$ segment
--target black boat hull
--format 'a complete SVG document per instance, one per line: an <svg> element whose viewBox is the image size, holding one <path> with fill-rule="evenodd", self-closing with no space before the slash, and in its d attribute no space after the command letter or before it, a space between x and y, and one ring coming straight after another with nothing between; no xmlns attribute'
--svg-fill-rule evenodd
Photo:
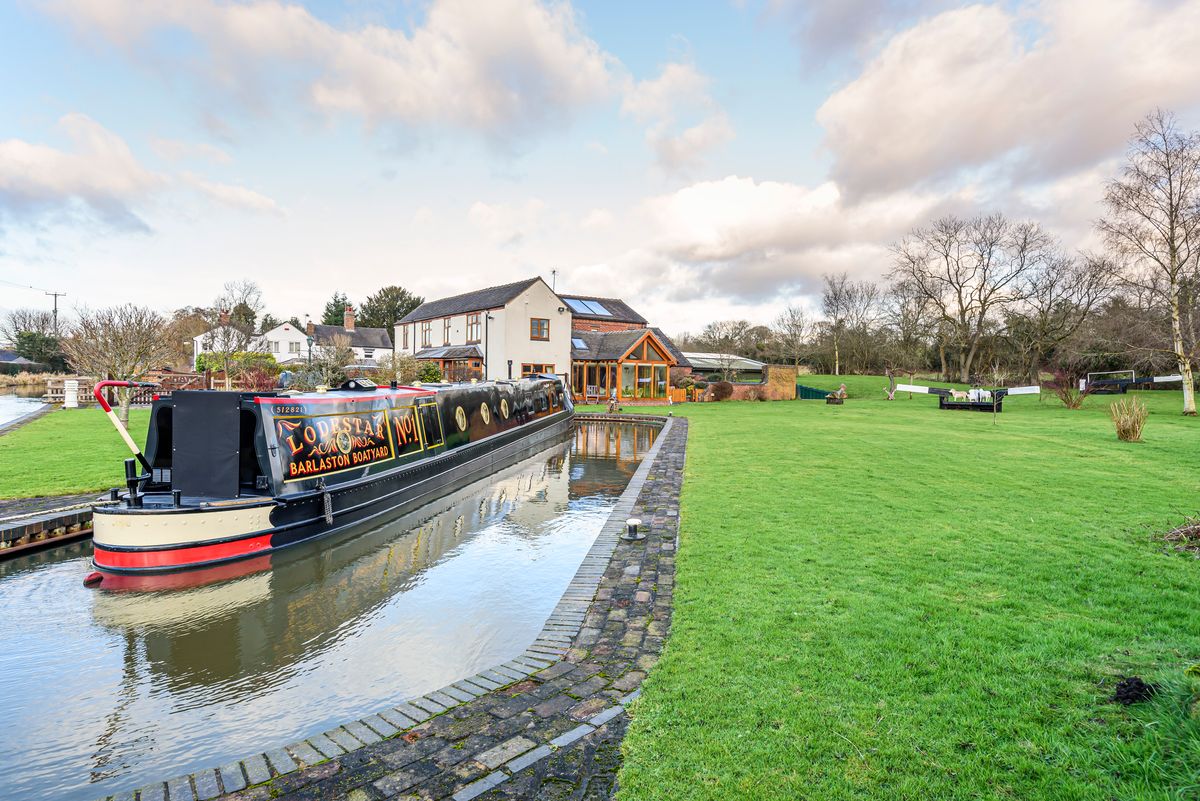
<svg viewBox="0 0 1200 801"><path fill-rule="evenodd" d="M95 544L95 565L105 571L116 573L156 573L176 570L206 568L239 560L265 556L280 549L404 513L458 487L485 477L500 467L540 450L569 433L574 420L570 412L563 412L478 443L471 444L400 470L318 492L277 499L247 508L268 508L270 527L221 537L154 546L124 546ZM210 530L207 519L231 510L208 507L199 509L157 509L152 515L190 516L187 525ZM146 512L119 507L99 507L94 511L102 527L104 517L145 516Z"/></svg>
<svg viewBox="0 0 1200 801"><path fill-rule="evenodd" d="M484 478L502 465L538 450L569 433L574 411L561 378L546 376L517 382L376 389L294 396L205 393L181 394L156 406L146 450L155 475L141 477L148 490L131 489L121 504L94 509L94 564L100 571L117 574L138 574L211 567L241 560L260 559L289 546L401 514L466 483Z"/></svg>

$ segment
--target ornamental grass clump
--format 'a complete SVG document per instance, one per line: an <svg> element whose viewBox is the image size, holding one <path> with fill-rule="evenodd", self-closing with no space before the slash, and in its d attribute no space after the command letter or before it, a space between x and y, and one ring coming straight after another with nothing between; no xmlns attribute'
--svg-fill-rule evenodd
<svg viewBox="0 0 1200 801"><path fill-rule="evenodd" d="M1136 398L1118 400L1110 406L1110 413L1113 420L1118 438L1123 441L1132 442L1141 442L1141 434L1147 415L1146 406Z"/></svg>

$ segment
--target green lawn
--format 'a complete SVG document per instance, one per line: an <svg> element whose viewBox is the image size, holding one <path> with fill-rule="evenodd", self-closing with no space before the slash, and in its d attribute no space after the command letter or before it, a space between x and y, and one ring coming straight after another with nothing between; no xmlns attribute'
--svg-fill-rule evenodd
<svg viewBox="0 0 1200 801"><path fill-rule="evenodd" d="M99 491L124 484L123 460L131 455L103 412L97 408L54 411L0 437L0 499ZM144 444L150 413L145 409L132 409L129 428L135 441Z"/></svg>
<svg viewBox="0 0 1200 801"><path fill-rule="evenodd" d="M649 675L626 740L620 799L1179 799L1200 797L1200 706L1192 706L1199 683L1182 672L1200 660L1200 560L1165 552L1149 536L1200 510L1200 419L1182 418L1178 392L1147 393L1151 413L1140 445L1117 442L1106 412L1112 397L1091 397L1082 411L1068 412L1049 396L1010 398L994 426L991 414L940 410L931 395L883 401L884 378L846 378L851 398L842 408L815 401L678 405L672 411L691 418L673 630L662 660ZM1106 701L1122 674L1136 674L1166 686L1155 701L1127 709ZM834 389L841 378L806 375L804 383Z"/></svg>

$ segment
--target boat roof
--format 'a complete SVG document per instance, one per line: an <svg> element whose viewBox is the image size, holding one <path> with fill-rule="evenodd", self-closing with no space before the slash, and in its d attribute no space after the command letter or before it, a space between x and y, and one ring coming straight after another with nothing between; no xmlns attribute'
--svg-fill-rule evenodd
<svg viewBox="0 0 1200 801"><path fill-rule="evenodd" d="M331 390L323 392L309 392L256 396L255 401L261 404L283 404L301 401L308 403L317 402L351 402L373 400L390 397L427 396L436 394L436 390L431 388L407 386L400 386L395 388L381 387L369 390Z"/></svg>

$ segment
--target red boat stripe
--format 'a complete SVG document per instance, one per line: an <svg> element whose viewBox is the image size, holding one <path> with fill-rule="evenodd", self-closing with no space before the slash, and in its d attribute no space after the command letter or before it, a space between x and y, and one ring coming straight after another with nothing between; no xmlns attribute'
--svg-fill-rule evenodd
<svg viewBox="0 0 1200 801"><path fill-rule="evenodd" d="M166 550L128 551L109 551L98 543L94 544L94 560L97 567L120 569L158 569L172 567L181 567L249 555L271 549L270 534L216 544Z"/></svg>

